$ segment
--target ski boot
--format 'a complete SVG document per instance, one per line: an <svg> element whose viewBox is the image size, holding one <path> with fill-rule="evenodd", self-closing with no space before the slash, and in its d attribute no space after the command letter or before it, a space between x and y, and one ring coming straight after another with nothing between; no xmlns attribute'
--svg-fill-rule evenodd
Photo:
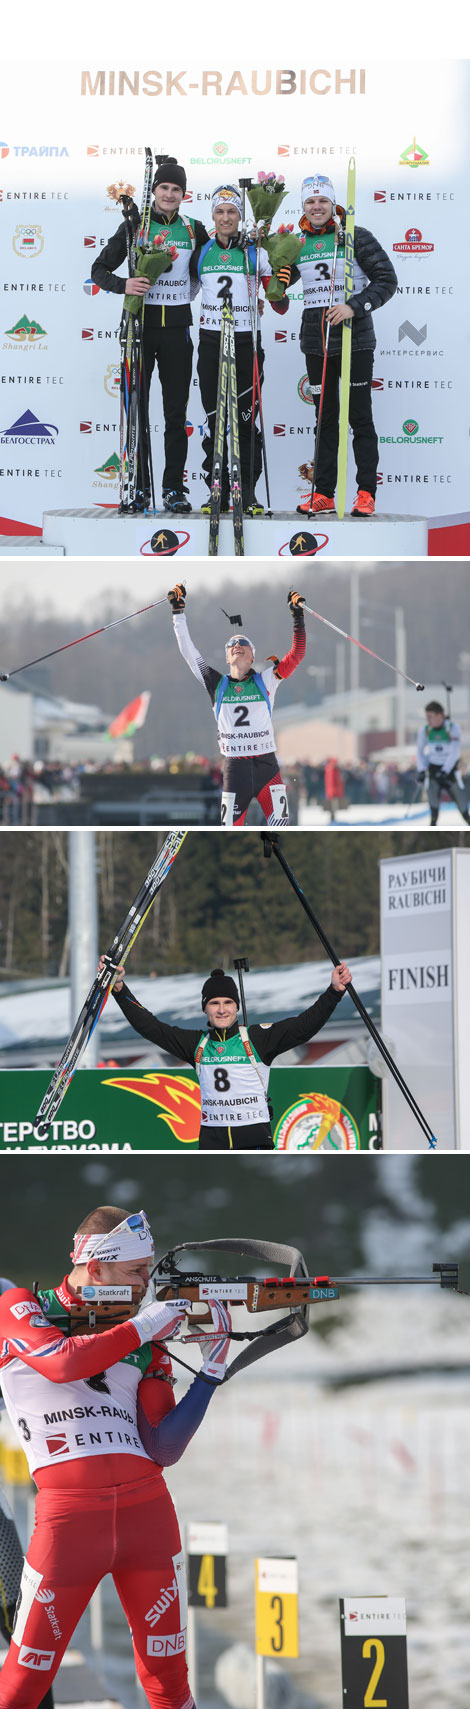
<svg viewBox="0 0 470 1709"><path fill-rule="evenodd" d="M257 499L254 493L252 502L243 506L244 512L247 515L254 518L264 515L264 507Z"/></svg>
<svg viewBox="0 0 470 1709"><path fill-rule="evenodd" d="M297 513L305 515L309 513L316 514L323 512L335 512L335 499L315 491L312 502L310 499L296 507Z"/></svg>
<svg viewBox="0 0 470 1709"><path fill-rule="evenodd" d="M360 489L355 498L351 512L351 516L368 517L375 513L375 501L372 495L366 490Z"/></svg>
<svg viewBox="0 0 470 1709"><path fill-rule="evenodd" d="M186 494L186 491L183 486L179 489L162 488L162 505L164 510L176 515L181 514L188 514L192 512L192 507Z"/></svg>
<svg viewBox="0 0 470 1709"><path fill-rule="evenodd" d="M230 495L222 494L220 506L220 514L222 515L229 514L230 508ZM211 512L211 503L210 498L201 506L201 515L206 516L210 516Z"/></svg>

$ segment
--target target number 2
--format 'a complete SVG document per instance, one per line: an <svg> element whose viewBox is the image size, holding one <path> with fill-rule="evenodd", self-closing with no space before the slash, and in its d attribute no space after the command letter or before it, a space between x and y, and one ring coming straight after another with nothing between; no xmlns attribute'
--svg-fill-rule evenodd
<svg viewBox="0 0 470 1709"><path fill-rule="evenodd" d="M377 1699L374 1694L384 1667L385 1659L384 1643L379 1639L367 1639L364 1643L362 1652L365 1659L369 1659L375 1650L375 1663L364 1698L364 1709L387 1709L387 1698Z"/></svg>

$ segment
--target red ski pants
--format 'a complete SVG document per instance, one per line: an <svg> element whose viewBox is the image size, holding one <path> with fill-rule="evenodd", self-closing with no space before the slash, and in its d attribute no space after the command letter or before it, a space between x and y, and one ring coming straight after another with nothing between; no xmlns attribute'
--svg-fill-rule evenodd
<svg viewBox="0 0 470 1709"><path fill-rule="evenodd" d="M37 1496L35 1526L23 1573L14 1632L8 1655L0 1672L0 1709L36 1709L55 1675L75 1627L101 1578L111 1572L132 1633L136 1668L151 1709L195 1709L188 1684L185 1654L186 1624L186 1596L185 1573L178 1523L171 1498L163 1480L155 1478L109 1489L79 1492L42 1490Z"/></svg>

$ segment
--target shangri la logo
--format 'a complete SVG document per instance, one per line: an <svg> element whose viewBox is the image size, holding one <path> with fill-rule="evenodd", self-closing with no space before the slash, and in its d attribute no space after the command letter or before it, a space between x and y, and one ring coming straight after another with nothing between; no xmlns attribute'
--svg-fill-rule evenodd
<svg viewBox="0 0 470 1709"><path fill-rule="evenodd" d="M119 458L115 451L105 462L103 465L95 469L95 473L104 480L113 482L118 480L120 467Z"/></svg>
<svg viewBox="0 0 470 1709"><path fill-rule="evenodd" d="M31 321L25 314L12 328L6 331L5 336L13 341L17 345L28 343L30 345L38 343L47 336L46 330L42 328L38 321Z"/></svg>
<svg viewBox="0 0 470 1709"><path fill-rule="evenodd" d="M44 238L41 226L18 224L13 237L13 249L18 256L24 258L33 258L41 254L44 246Z"/></svg>

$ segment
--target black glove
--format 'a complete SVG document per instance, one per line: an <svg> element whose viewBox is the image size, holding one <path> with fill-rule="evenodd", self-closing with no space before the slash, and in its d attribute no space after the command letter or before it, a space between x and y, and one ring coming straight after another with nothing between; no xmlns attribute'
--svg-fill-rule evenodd
<svg viewBox="0 0 470 1709"><path fill-rule="evenodd" d="M305 596L303 596L295 590L290 590L288 594L288 602L291 612L294 617L300 613L303 615L302 608L305 604Z"/></svg>
<svg viewBox="0 0 470 1709"><path fill-rule="evenodd" d="M416 783L419 784L423 785L425 778L425 772L419 772L418 774L417 772Z"/></svg>
<svg viewBox="0 0 470 1709"><path fill-rule="evenodd" d="M180 613L184 611L185 605L186 589L183 583L178 583L169 591L167 596L173 611Z"/></svg>
<svg viewBox="0 0 470 1709"><path fill-rule="evenodd" d="M286 290L288 289L291 279L291 272L292 270L290 266L283 266L278 269L276 276L279 281L283 284Z"/></svg>

